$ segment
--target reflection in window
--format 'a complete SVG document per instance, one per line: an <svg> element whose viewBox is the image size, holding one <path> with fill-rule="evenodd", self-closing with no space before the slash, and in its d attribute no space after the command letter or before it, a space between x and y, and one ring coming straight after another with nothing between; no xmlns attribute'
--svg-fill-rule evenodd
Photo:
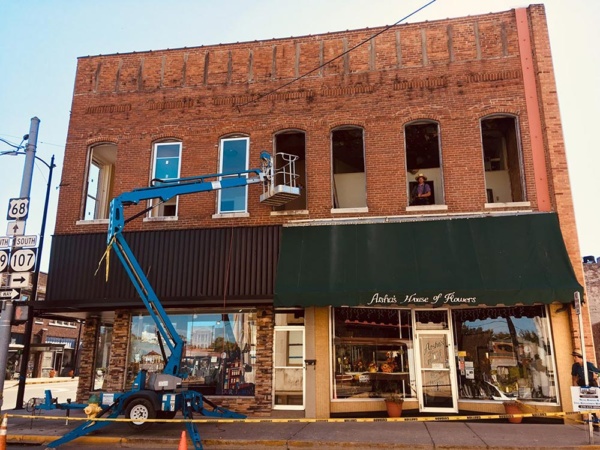
<svg viewBox="0 0 600 450"><path fill-rule="evenodd" d="M105 376L107 372L109 362L111 345L112 346L113 326L101 325L99 331L96 349L94 368L94 373L93 390L104 389Z"/></svg>
<svg viewBox="0 0 600 450"><path fill-rule="evenodd" d="M332 145L333 198L334 208L349 208L366 207L366 178L364 152L363 129L355 127L348 127L335 130L331 133Z"/></svg>
<svg viewBox="0 0 600 450"><path fill-rule="evenodd" d="M206 395L254 395L256 340L255 313L236 313L232 314L174 314L169 317L181 338L186 341L185 353L181 362L182 372L188 374L184 384ZM128 363L128 382L132 382L139 371L144 369L150 372L157 372L162 370L165 363L162 356L155 323L150 316L141 314L131 320L131 342Z"/></svg>
<svg viewBox="0 0 600 450"><path fill-rule="evenodd" d="M229 138L220 140L220 152L221 162L220 173L228 174L232 177L238 177L239 173L247 170L248 166L249 138L244 137L238 138ZM241 186L219 190L218 197L219 213L247 212L247 186ZM221 178L227 178L226 175Z"/></svg>
<svg viewBox="0 0 600 450"><path fill-rule="evenodd" d="M152 180L170 180L180 178L180 169L181 143L175 142L157 143L154 148L154 167L152 176ZM177 197L173 197L164 202L160 199L151 200L154 207L151 211L152 217L169 216L177 216ZM160 185L160 181L153 181L153 185Z"/></svg>
<svg viewBox="0 0 600 450"><path fill-rule="evenodd" d="M334 308L334 344L333 359L334 377L333 381L334 391L334 398L360 398L379 397L387 393L398 393L406 397L412 397L410 385L413 363L411 314L409 310L358 308Z"/></svg>
<svg viewBox="0 0 600 450"><path fill-rule="evenodd" d="M555 371L550 342L550 332L545 306L524 306L522 307L474 309L453 311L455 340L459 353L459 389L461 399L503 400L514 399L548 402L556 402Z"/></svg>

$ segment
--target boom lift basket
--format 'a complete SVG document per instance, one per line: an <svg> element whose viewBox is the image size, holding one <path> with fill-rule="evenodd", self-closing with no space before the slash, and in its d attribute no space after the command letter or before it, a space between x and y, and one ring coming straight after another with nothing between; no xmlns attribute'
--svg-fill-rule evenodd
<svg viewBox="0 0 600 450"><path fill-rule="evenodd" d="M278 153L274 155L269 167L262 169L268 174L263 184L263 193L260 197L260 202L272 206L280 206L300 196L300 188L297 183L298 177L296 173L296 161L299 156L283 153Z"/></svg>

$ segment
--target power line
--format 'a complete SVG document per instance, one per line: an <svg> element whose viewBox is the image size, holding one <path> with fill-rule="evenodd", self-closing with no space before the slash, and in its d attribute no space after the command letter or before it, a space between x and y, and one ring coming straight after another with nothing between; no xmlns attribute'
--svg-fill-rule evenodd
<svg viewBox="0 0 600 450"><path fill-rule="evenodd" d="M257 102L263 98L272 94L302 79L326 66L340 58L351 52L385 32L419 12L437 1L438 0L432 0L420 7L404 17L400 19L393 24L387 26L378 32L357 44L349 49L298 77L264 94L258 94L258 97L236 106L238 109L251 103Z"/></svg>

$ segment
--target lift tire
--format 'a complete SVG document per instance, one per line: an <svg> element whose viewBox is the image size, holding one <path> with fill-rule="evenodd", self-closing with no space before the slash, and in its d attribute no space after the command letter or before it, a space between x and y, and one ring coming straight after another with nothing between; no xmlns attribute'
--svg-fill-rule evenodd
<svg viewBox="0 0 600 450"><path fill-rule="evenodd" d="M156 411L151 401L144 398L138 398L132 400L127 406L125 413L125 417L128 419L156 419ZM143 422L128 422L128 425L136 431L141 431L145 430L151 426L153 422Z"/></svg>
<svg viewBox="0 0 600 450"><path fill-rule="evenodd" d="M156 418L159 419L171 420L172 419L176 416L177 412L178 411L158 411L156 412L157 416Z"/></svg>

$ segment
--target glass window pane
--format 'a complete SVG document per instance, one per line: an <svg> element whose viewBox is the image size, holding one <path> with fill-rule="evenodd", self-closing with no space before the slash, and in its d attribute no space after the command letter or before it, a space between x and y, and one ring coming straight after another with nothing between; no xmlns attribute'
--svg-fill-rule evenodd
<svg viewBox="0 0 600 450"><path fill-rule="evenodd" d="M234 314L174 314L169 317L178 334L186 340L187 344L181 363L181 372L187 375L183 385L208 395L254 395L256 340L255 317L254 313L236 313ZM161 371L164 365L154 322L149 315L140 315L132 319L128 377L130 383L140 370L145 369L151 372Z"/></svg>
<svg viewBox="0 0 600 450"><path fill-rule="evenodd" d="M493 400L520 399L530 401L557 402L554 362L551 351L549 326L545 307L530 307L491 308L453 312L456 342L459 352L459 389L461 398Z"/></svg>
<svg viewBox="0 0 600 450"><path fill-rule="evenodd" d="M157 158L174 158L172 157L178 158L180 150L180 143L172 143L170 144L157 144L156 150L157 154Z"/></svg>
<svg viewBox="0 0 600 450"><path fill-rule="evenodd" d="M246 171L247 167L247 139L237 139L233 140L222 140L222 173Z"/></svg>
<svg viewBox="0 0 600 450"><path fill-rule="evenodd" d="M220 191L221 195L220 212L227 212L246 211L246 203L247 187L245 186L232 188L224 189Z"/></svg>

